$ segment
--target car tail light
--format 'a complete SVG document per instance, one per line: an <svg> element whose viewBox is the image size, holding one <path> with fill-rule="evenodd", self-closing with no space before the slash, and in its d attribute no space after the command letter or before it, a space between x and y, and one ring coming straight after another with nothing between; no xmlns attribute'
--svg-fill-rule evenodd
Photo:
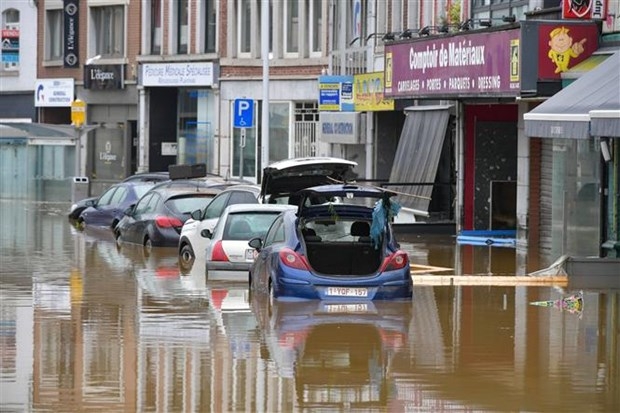
<svg viewBox="0 0 620 413"><path fill-rule="evenodd" d="M155 225L161 228L182 227L183 223L178 219L174 217L164 216L157 216L155 219Z"/></svg>
<svg viewBox="0 0 620 413"><path fill-rule="evenodd" d="M404 268L408 262L408 257L407 253L401 250L398 250L392 254L384 259L380 272L396 270Z"/></svg>
<svg viewBox="0 0 620 413"><path fill-rule="evenodd" d="M221 239L214 244L212 251L211 261L229 261L229 259L223 248Z"/></svg>
<svg viewBox="0 0 620 413"><path fill-rule="evenodd" d="M309 268L306 262L305 258L292 250L288 248L284 248L279 252L279 256L282 263L287 266L293 268L303 270L308 270Z"/></svg>

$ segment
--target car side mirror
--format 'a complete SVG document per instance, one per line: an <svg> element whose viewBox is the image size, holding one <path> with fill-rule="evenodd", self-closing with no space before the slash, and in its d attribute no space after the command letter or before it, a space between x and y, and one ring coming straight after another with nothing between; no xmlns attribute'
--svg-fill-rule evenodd
<svg viewBox="0 0 620 413"><path fill-rule="evenodd" d="M198 210L193 211L190 215L193 220L200 221L202 216L202 212L199 208Z"/></svg>
<svg viewBox="0 0 620 413"><path fill-rule="evenodd" d="M132 204L123 211L123 214L127 216L131 216L133 212L135 205L136 204Z"/></svg>
<svg viewBox="0 0 620 413"><path fill-rule="evenodd" d="M252 238L252 239L248 241L248 245L258 251L260 251L262 247L262 239L258 237L254 238Z"/></svg>
<svg viewBox="0 0 620 413"><path fill-rule="evenodd" d="M202 237L210 239L213 237L213 233L208 229L203 229L200 233Z"/></svg>

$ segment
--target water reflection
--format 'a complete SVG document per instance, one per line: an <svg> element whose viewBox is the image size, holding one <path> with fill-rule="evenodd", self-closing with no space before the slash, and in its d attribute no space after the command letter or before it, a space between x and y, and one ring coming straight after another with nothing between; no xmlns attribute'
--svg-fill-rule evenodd
<svg viewBox="0 0 620 413"><path fill-rule="evenodd" d="M388 373L392 367L392 362L397 353L407 349L411 316L411 302L386 302L343 304L316 301L304 302L281 302L271 305L267 299L257 297L252 300L252 307L259 321L262 343L268 352L262 356L273 362L279 376L293 379L295 383L295 399L289 399L290 405L281 407L318 408L334 410L384 407L388 405L390 387L388 381Z"/></svg>
<svg viewBox="0 0 620 413"><path fill-rule="evenodd" d="M246 285L206 282L201 262L188 272L179 272L175 251L159 251L146 257L140 248L118 248L106 231L74 231L58 207L2 202L0 228L0 411L218 411L268 411L339 410L418 411L470 410L483 411L620 411L620 290L584 291L581 314L536 306L529 303L560 300L577 292L546 287L415 286L413 301L405 303L370 303L366 306L336 306L323 302L269 304L249 295ZM475 265L461 263L463 255L446 242L433 243L432 238L405 245L428 265L473 268L472 272L505 271L515 263L509 252L491 252L491 261L484 261L485 249L473 251ZM13 228L14 222L23 226L23 231Z"/></svg>

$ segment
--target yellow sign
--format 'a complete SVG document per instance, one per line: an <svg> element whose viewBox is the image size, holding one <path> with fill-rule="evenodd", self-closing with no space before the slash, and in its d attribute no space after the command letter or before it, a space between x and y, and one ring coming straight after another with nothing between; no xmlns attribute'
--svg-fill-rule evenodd
<svg viewBox="0 0 620 413"><path fill-rule="evenodd" d="M376 72L372 73L354 75L354 99L355 111L390 111L394 110L394 100L389 98L384 98L384 72Z"/></svg>
<svg viewBox="0 0 620 413"><path fill-rule="evenodd" d="M86 107L86 103L79 99L77 99L72 102L71 107L71 117L72 125L77 127L81 127L85 123Z"/></svg>

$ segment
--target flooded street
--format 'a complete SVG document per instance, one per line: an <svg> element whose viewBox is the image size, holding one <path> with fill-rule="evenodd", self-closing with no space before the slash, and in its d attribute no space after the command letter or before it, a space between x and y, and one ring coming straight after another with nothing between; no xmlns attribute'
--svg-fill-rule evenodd
<svg viewBox="0 0 620 413"><path fill-rule="evenodd" d="M76 231L65 218L69 205L0 200L0 412L257 412L332 411L425 412L458 411L499 412L620 411L620 290L583 291L583 306L565 308L536 306L530 303L557 300L578 292L551 286L415 286L411 302L378 302L336 307L319 302L269 303L251 296L245 284L209 283L199 262L187 273L180 273L175 249L166 249L145 257L141 248L116 245L109 230ZM452 268L455 274L512 275L518 272L514 248L457 245L451 236L409 237L403 244L416 264Z"/></svg>

